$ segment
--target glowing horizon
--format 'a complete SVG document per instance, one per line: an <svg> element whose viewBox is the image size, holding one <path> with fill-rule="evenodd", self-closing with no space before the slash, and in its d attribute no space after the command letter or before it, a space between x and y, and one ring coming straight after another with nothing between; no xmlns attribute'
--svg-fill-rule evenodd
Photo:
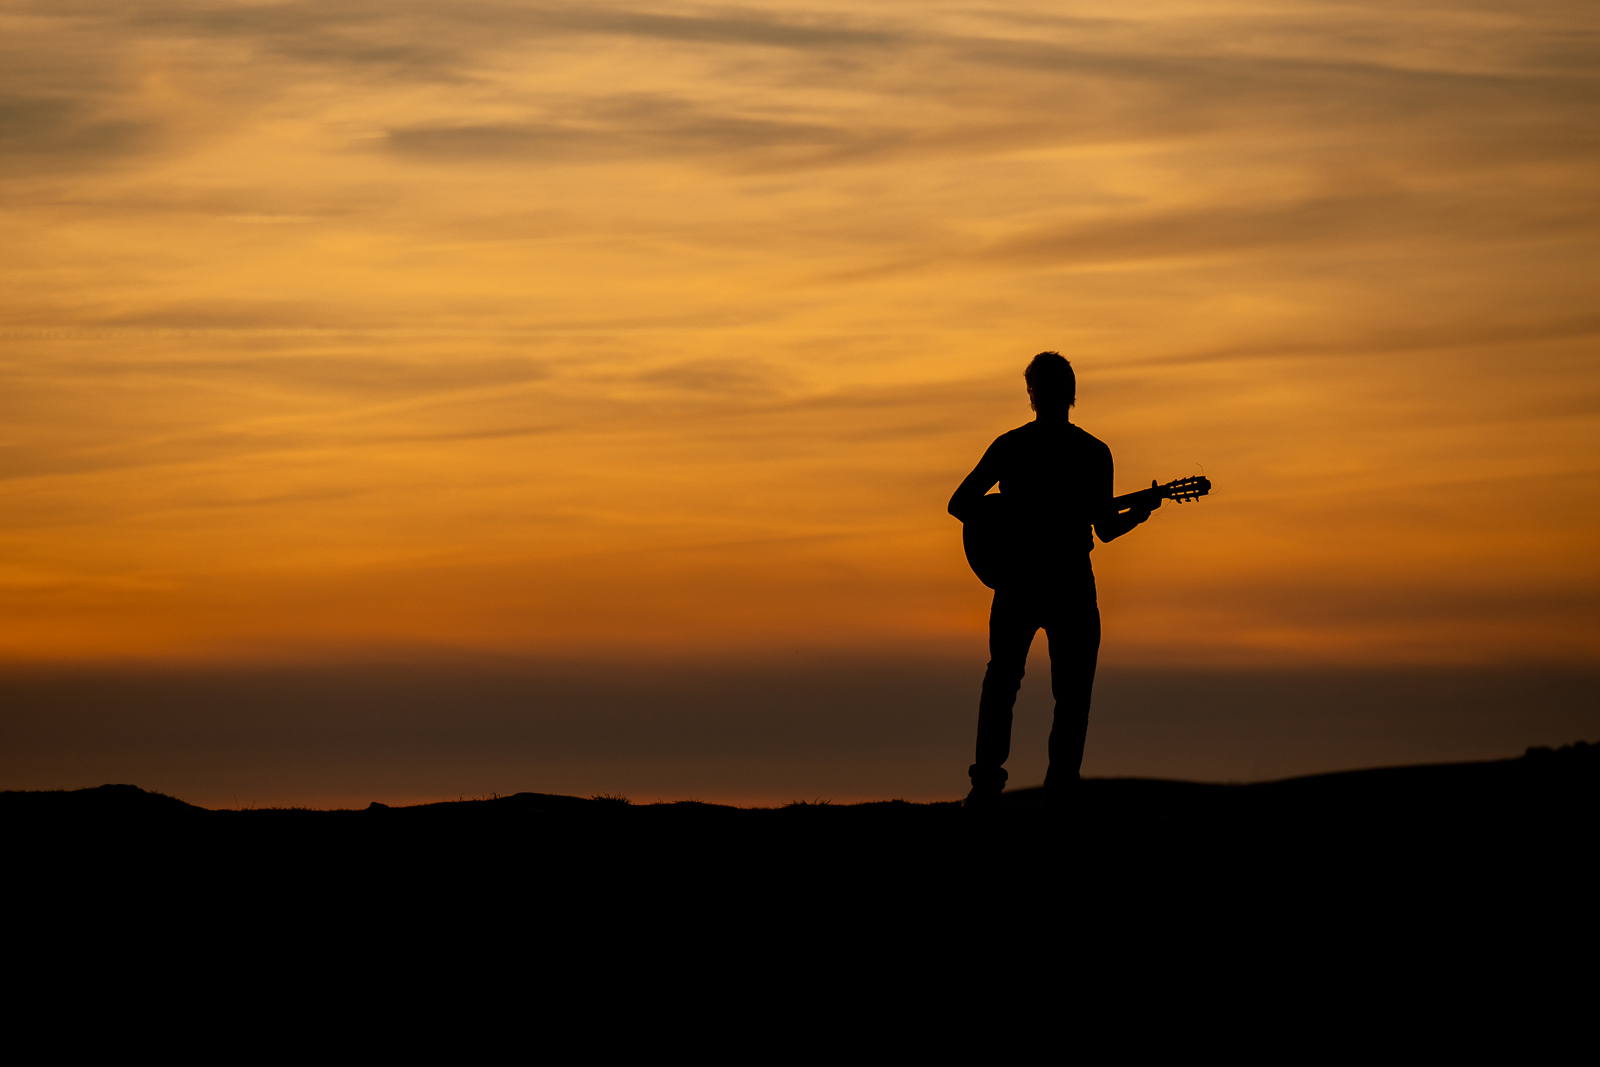
<svg viewBox="0 0 1600 1067"><path fill-rule="evenodd" d="M1076 5L845 5L161 3L9 6L3 88L5 221L0 662L296 660L427 653L604 658L966 652L981 643L988 598L964 565L946 499L992 438L1030 418L1019 374L1032 352L1060 349L1079 369L1078 422L1113 447L1121 490L1204 470L1217 492L1095 552L1110 663L1421 664L1600 660L1597 245L1595 13L1572 6Z"/></svg>

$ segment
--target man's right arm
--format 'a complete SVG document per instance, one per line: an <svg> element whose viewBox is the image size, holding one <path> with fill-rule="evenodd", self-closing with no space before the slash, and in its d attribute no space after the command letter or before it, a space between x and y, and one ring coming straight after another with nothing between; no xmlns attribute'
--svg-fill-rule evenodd
<svg viewBox="0 0 1600 1067"><path fill-rule="evenodd" d="M991 445L972 472L965 478L953 495L948 506L949 513L965 524L974 515L986 493L1000 478L1000 465L997 453L1001 444L997 441Z"/></svg>

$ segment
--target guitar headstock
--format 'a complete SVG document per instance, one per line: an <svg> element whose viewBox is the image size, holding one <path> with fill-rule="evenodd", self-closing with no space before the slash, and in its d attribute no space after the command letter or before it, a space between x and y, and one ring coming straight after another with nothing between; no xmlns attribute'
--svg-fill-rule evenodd
<svg viewBox="0 0 1600 1067"><path fill-rule="evenodd" d="M1203 476L1192 476L1174 480L1159 487L1162 497L1179 502L1192 501L1209 494L1211 487L1209 479Z"/></svg>

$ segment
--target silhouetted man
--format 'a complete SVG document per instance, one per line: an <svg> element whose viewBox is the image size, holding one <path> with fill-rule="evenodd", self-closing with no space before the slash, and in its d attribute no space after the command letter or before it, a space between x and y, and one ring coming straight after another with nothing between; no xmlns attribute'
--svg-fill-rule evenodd
<svg viewBox="0 0 1600 1067"><path fill-rule="evenodd" d="M1031 361L1024 374L1035 420L998 437L950 499L949 512L965 523L979 520L985 494L998 482L1014 522L1017 560L1008 577L996 582L990 618L990 658L982 686L975 761L969 770L972 786L966 805L979 807L998 798L1008 777L1004 765L1009 755L1013 709L1033 637L1041 627L1048 636L1055 709L1045 786L1047 802L1060 807L1077 791L1101 631L1090 557L1094 533L1107 543L1148 519L1152 512L1140 508L1117 515L1112 507L1113 459L1108 447L1068 419L1075 402L1076 378L1068 361L1055 352L1042 352Z"/></svg>

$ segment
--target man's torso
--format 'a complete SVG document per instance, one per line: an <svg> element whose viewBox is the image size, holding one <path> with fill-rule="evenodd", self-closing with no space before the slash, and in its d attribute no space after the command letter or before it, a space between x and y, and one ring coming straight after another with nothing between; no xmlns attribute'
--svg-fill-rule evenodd
<svg viewBox="0 0 1600 1067"><path fill-rule="evenodd" d="M1093 548L1091 523L1111 497L1112 459L1108 446L1075 425L1031 422L1000 436L993 445L1000 492L1011 501L1017 517L1034 549L1048 556Z"/></svg>

